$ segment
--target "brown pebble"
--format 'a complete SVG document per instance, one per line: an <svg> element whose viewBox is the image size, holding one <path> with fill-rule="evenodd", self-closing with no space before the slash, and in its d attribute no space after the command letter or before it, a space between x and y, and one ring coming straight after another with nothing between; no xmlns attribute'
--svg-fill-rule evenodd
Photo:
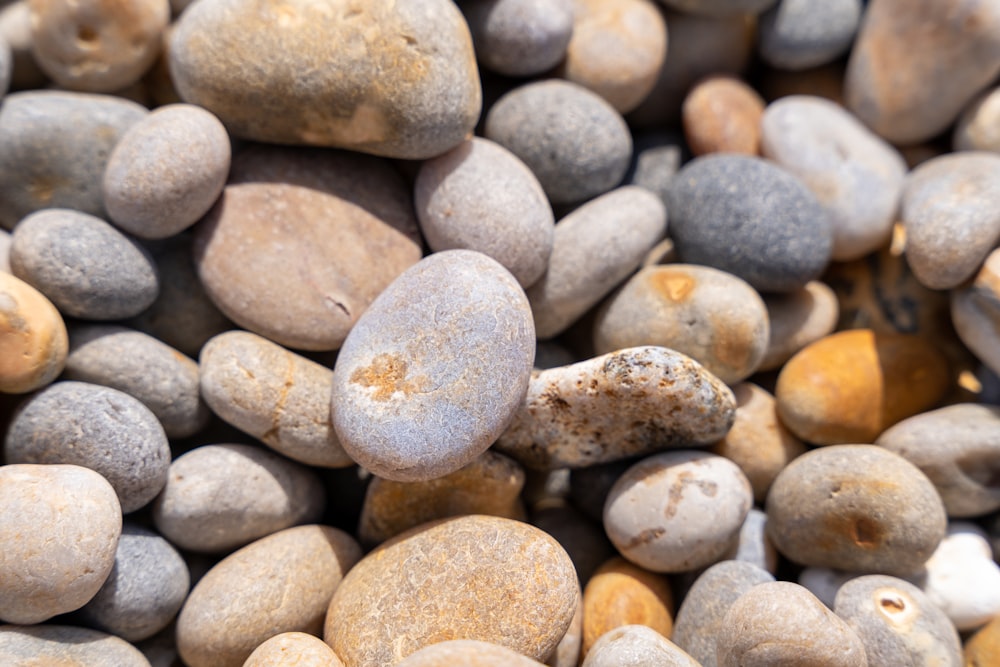
<svg viewBox="0 0 1000 667"><path fill-rule="evenodd" d="M682 109L682 120L685 136L692 153L696 156L718 152L724 152L757 155L760 147L760 123L765 107L764 101L753 88L736 78L725 76L715 76L698 83L688 94L684 101Z"/></svg>
<svg viewBox="0 0 1000 667"><path fill-rule="evenodd" d="M0 393L26 393L40 388L52 382L63 370L68 352L68 336L62 317L56 308L43 294L27 283L9 273L0 271Z"/></svg>

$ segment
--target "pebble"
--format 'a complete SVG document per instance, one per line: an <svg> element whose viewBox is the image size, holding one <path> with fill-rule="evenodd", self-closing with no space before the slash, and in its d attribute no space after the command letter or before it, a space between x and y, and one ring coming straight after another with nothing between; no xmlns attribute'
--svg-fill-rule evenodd
<svg viewBox="0 0 1000 667"><path fill-rule="evenodd" d="M833 237L832 260L849 261L861 258L889 243L907 168L899 151L873 133L839 104L816 96L794 95L777 100L768 106L761 121L762 154L796 176L809 188L826 212L832 225Z"/></svg>
<svg viewBox="0 0 1000 667"><path fill-rule="evenodd" d="M0 226L10 229L25 216L40 209L64 207L95 215L103 215L101 183L110 152L127 130L146 115L147 111L138 104L114 96L47 90L31 90L7 94L0 109Z"/></svg>
<svg viewBox="0 0 1000 667"><path fill-rule="evenodd" d="M537 177L552 204L580 202L609 191L621 182L628 167L632 151L631 135L623 118L611 105L598 95L578 84L567 81L553 79L529 83L518 87L501 97L489 110L485 118L484 137L507 148L525 163Z"/></svg>
<svg viewBox="0 0 1000 667"><path fill-rule="evenodd" d="M65 379L97 384L119 390L139 400L156 416L168 438L183 438L194 434L206 425L211 415L199 392L199 366L195 361L149 335L120 325L104 324L73 324L69 330L69 354L66 361Z"/></svg>
<svg viewBox="0 0 1000 667"><path fill-rule="evenodd" d="M931 138L948 128L971 99L1000 74L1000 7L971 0L949 0L912 6L904 0L879 0L867 8L851 53L844 84L847 107L877 133L893 143L904 145L914 144Z"/></svg>
<svg viewBox="0 0 1000 667"><path fill-rule="evenodd" d="M992 251L971 283L952 291L950 295L951 320L959 337L973 354L995 373L1000 373L1000 311L1000 249Z"/></svg>
<svg viewBox="0 0 1000 667"><path fill-rule="evenodd" d="M432 250L466 249L478 251L492 258L513 274L522 287L528 287L539 279L547 268L553 244L554 218L551 207L538 180L527 166L503 146L482 138L472 138L448 152L421 165L414 187L415 207L423 236Z"/></svg>
<svg viewBox="0 0 1000 667"><path fill-rule="evenodd" d="M11 270L9 262L9 250L11 242L11 233L0 228L0 271L11 273Z"/></svg>
<svg viewBox="0 0 1000 667"><path fill-rule="evenodd" d="M708 267L680 263L642 268L601 305L596 315L594 327L594 349L597 354L604 354L625 348L652 345L666 347L689 356L725 383L734 385L752 374L757 368L766 350L770 335L768 316L764 301L750 285L733 275Z"/></svg>
<svg viewBox="0 0 1000 667"><path fill-rule="evenodd" d="M1000 126L998 122L1000 114L1000 88L991 88L981 94L965 108L957 122L952 135L952 148L956 151L981 151L1000 152Z"/></svg>
<svg viewBox="0 0 1000 667"><path fill-rule="evenodd" d="M948 388L949 374L946 360L938 349L924 338L904 334L878 333L868 329L838 331L807 346L786 363L780 373L775 390L779 418L790 430L804 441L819 445L871 443L885 430L898 422L935 406Z"/></svg>
<svg viewBox="0 0 1000 667"><path fill-rule="evenodd" d="M822 567L806 567L800 572L797 580L799 584L807 589L829 608L833 610L837 593L842 585L859 576L857 572L848 572Z"/></svg>
<svg viewBox="0 0 1000 667"><path fill-rule="evenodd" d="M13 66L13 56L11 48L6 38L4 37L2 32L0 32L0 99L6 94L10 86Z"/></svg>
<svg viewBox="0 0 1000 667"><path fill-rule="evenodd" d="M692 153L696 156L719 152L744 154L755 156L759 153L761 136L761 119L764 112L765 102L754 89L736 77L720 75L710 77L699 82L690 90L684 100L682 108L682 121L685 137Z"/></svg>
<svg viewBox="0 0 1000 667"><path fill-rule="evenodd" d="M666 208L658 197L645 189L635 186L623 186L594 199L565 216L555 227L552 251L545 274L527 290L537 337L542 340L550 339L565 331L639 267L645 254L663 237L667 228Z"/></svg>
<svg viewBox="0 0 1000 667"><path fill-rule="evenodd" d="M671 233L681 262L707 265L734 274L761 292L791 292L817 278L829 262L831 250L831 226L818 201L802 182L775 165L759 158L718 153L697 158L684 166L673 179L669 199Z"/></svg>
<svg viewBox="0 0 1000 667"><path fill-rule="evenodd" d="M573 0L574 18L571 38L558 72L561 77L578 84L598 94L620 113L624 114L638 106L652 89L666 57L668 37L667 26L655 2L648 0Z"/></svg>
<svg viewBox="0 0 1000 667"><path fill-rule="evenodd" d="M517 77L541 74L559 64L565 56L574 28L574 0L470 0L462 3L461 7L473 38L476 54L481 65L502 75Z"/></svg>
<svg viewBox="0 0 1000 667"><path fill-rule="evenodd" d="M884 432L874 443L902 456L918 467L934 484L941 498L949 517L978 517L1000 509L1000 490L995 481L1000 464L1000 407L963 403L921 413L901 422Z"/></svg>
<svg viewBox="0 0 1000 667"><path fill-rule="evenodd" d="M48 665L53 667L85 665L114 665L118 667L150 667L150 663L138 649L119 637L94 630L64 625L44 625L26 626L6 625L0 627L0 663L14 667L28 667L32 665Z"/></svg>
<svg viewBox="0 0 1000 667"><path fill-rule="evenodd" d="M259 440L275 451L295 461L314 466L338 468L355 464L341 446L331 423L332 370L253 333L242 331L229 331L215 336L204 345L199 358L201 395L214 413L228 423Z"/></svg>
<svg viewBox="0 0 1000 667"><path fill-rule="evenodd" d="M333 422L343 447L353 459L376 475L401 482L425 481L458 470L484 452L506 428L523 399L532 367L535 341L527 300L513 276L495 261L476 251L452 250L429 255L393 282L359 320L339 353L333 376Z"/></svg>
<svg viewBox="0 0 1000 667"><path fill-rule="evenodd" d="M735 421L725 437L712 446L711 451L736 463L750 482L756 503L763 504L774 479L791 461L805 452L806 448L802 441L788 430L778 417L775 398L760 386L749 382L742 382L732 387L736 402Z"/></svg>
<svg viewBox="0 0 1000 667"><path fill-rule="evenodd" d="M213 205L223 190L231 163L230 140L222 123L208 111L194 105L174 104L158 108L129 129L116 146L109 159L103 177L102 187L105 206L111 221L122 230L144 239L160 239L175 235L198 221Z"/></svg>
<svg viewBox="0 0 1000 667"><path fill-rule="evenodd" d="M628 625L611 630L600 638L582 663L581 667L700 667L698 662L673 643L654 630L642 625Z"/></svg>
<svg viewBox="0 0 1000 667"><path fill-rule="evenodd" d="M861 0L835 0L822 3L814 3L807 0L780 0L758 18L759 35L757 49L762 60L772 66L781 69L799 71L827 64L834 61L848 51L858 30L862 15L863 7Z"/></svg>
<svg viewBox="0 0 1000 667"><path fill-rule="evenodd" d="M840 313L837 295L826 283L819 281L810 281L804 287L788 293L763 295L770 326L770 337L767 349L757 370L766 371L779 369L802 348L834 332L837 326Z"/></svg>
<svg viewBox="0 0 1000 667"><path fill-rule="evenodd" d="M600 521L600 507L596 520L584 514L573 505L561 502L557 504L547 501L543 501L540 508L530 514L530 523L555 538L567 552L573 562L581 584L587 583L600 566L617 553L607 537Z"/></svg>
<svg viewBox="0 0 1000 667"><path fill-rule="evenodd" d="M990 152L975 151L949 154L934 158L920 165L908 175L900 204L900 216L906 232L906 260L918 280L931 289L949 289L957 287L977 273L987 256L1000 240L1000 215L996 212L1000 204L1000 156Z"/></svg>
<svg viewBox="0 0 1000 667"><path fill-rule="evenodd" d="M292 631L275 635L258 646L244 662L242 667L344 667L344 663L336 655L321 639L306 633Z"/></svg>
<svg viewBox="0 0 1000 667"><path fill-rule="evenodd" d="M982 529L978 525L961 522L954 522L948 526L947 534L915 579L915 583L924 591L932 603L943 611L959 631L964 632L976 630L1000 615L1000 566L993 560L991 547Z"/></svg>
<svg viewBox="0 0 1000 667"><path fill-rule="evenodd" d="M666 204L670 184L674 176L680 168L682 161L688 158L685 142L680 133L670 132L644 132L635 135L632 161L623 182L626 185L634 185L645 188L658 196ZM665 242L673 244L668 238Z"/></svg>
<svg viewBox="0 0 1000 667"><path fill-rule="evenodd" d="M772 574L777 573L778 563L778 552L766 533L766 527L767 517L766 513L754 507L749 512L741 527L738 539L738 543L735 550L726 555L732 559L748 562Z"/></svg>
<svg viewBox="0 0 1000 667"><path fill-rule="evenodd" d="M958 634L948 618L921 590L904 580L882 575L869 575L852 579L841 587L836 596L834 612L852 628L864 645L869 665L937 665L959 667L962 663L961 645Z"/></svg>
<svg viewBox="0 0 1000 667"><path fill-rule="evenodd" d="M170 450L166 434L154 414L137 399L116 389L83 382L61 381L47 387L23 403L10 423L4 444L4 455L7 463L56 464L71 464L93 469L107 479L115 490L124 513L129 513L148 505L165 486L170 462Z"/></svg>
<svg viewBox="0 0 1000 667"><path fill-rule="evenodd" d="M185 102L202 106L218 116L234 136L259 142L337 147L394 158L423 159L439 155L459 144L474 127L481 111L480 83L469 29L456 5L448 0L428 0L418 6L378 0L361 3L314 4L311 0L294 0L274 6L254 0L225 0L189 7L175 24L168 50L170 68L177 91Z"/></svg>
<svg viewBox="0 0 1000 667"><path fill-rule="evenodd" d="M945 535L946 517L943 504L933 485L918 468L899 455L877 446L867 445L836 445L810 451L789 463L775 479L767 499L767 533L781 554L796 563L866 573L880 573L904 577L916 573L931 556Z"/></svg>
<svg viewBox="0 0 1000 667"><path fill-rule="evenodd" d="M32 39L32 54L40 68L61 88L93 92L115 92L137 82L153 64L160 51L162 36L170 17L169 0L87 0L80 2L65 0L32 0L29 4L31 11Z"/></svg>
<svg viewBox="0 0 1000 667"><path fill-rule="evenodd" d="M41 465L12 463L8 461L0 470L0 541L5 545L0 570L0 622L33 624L82 607L98 592L113 567L116 547L122 530L121 508L114 490L102 476L91 470L73 465Z"/></svg>
<svg viewBox="0 0 1000 667"><path fill-rule="evenodd" d="M583 634L583 615L582 590L578 589L578 603L569 627L545 663L549 667L577 667L579 663L581 654Z"/></svg>
<svg viewBox="0 0 1000 667"><path fill-rule="evenodd" d="M58 377L64 367L68 351L68 340L66 327L58 310L43 294L27 283L5 271L0 271L0 360L0 393L26 393L46 386Z"/></svg>
<svg viewBox="0 0 1000 667"><path fill-rule="evenodd" d="M965 667L990 667L995 664L996 655L1000 655L1000 614L991 621L969 637L965 643L964 649Z"/></svg>
<svg viewBox="0 0 1000 667"><path fill-rule="evenodd" d="M21 221L14 230L10 252L10 264L15 275L31 284L48 297L64 315L91 320L116 320L136 315L151 305L158 295L159 281L156 265L150 254L142 246L101 219L86 213L69 209L47 209L32 214Z"/></svg>
<svg viewBox="0 0 1000 667"><path fill-rule="evenodd" d="M154 502L152 514L156 529L174 545L186 550L209 553L228 552L268 535L293 526L314 521L321 516L325 503L325 491L317 475L311 470L259 447L239 444L218 444L198 447L176 458L170 466L166 486Z"/></svg>
<svg viewBox="0 0 1000 667"><path fill-rule="evenodd" d="M625 558L653 572L684 572L708 566L722 559L736 545L741 527L753 503L753 492L749 482L737 466L727 459L704 452L676 451L651 456L630 467L618 480L609 492L604 508L604 527L611 541Z"/></svg>
<svg viewBox="0 0 1000 667"><path fill-rule="evenodd" d="M731 605L722 622L717 639L718 666L723 667L762 667L778 664L812 664L833 667L864 667L868 665L864 643L847 623L838 617L803 587L790 582L779 581L763 583L751 588ZM779 608L782 613L773 613Z"/></svg>
<svg viewBox="0 0 1000 667"><path fill-rule="evenodd" d="M573 565L563 549L551 537L529 525L499 517L469 516L429 523L399 536L365 556L347 575L335 593L326 616L324 639L348 665L361 667L394 663L430 644L455 638L474 639L496 643L540 661L553 651L568 628L577 607L579 592ZM378 606L370 604L373 599L381 600Z"/></svg>
<svg viewBox="0 0 1000 667"><path fill-rule="evenodd" d="M78 617L84 624L120 637L130 642L136 642L151 637L168 626L181 608L190 590L190 579L187 566L183 558L169 542L155 532L127 522L123 527L116 552L114 566L100 590L78 613Z"/></svg>
<svg viewBox="0 0 1000 667"><path fill-rule="evenodd" d="M399 667L451 667L456 664L465 667L539 667L543 664L508 648L491 642L469 639L451 639L427 646L411 654L395 665Z"/></svg>
<svg viewBox="0 0 1000 667"><path fill-rule="evenodd" d="M362 558L361 548L350 535L335 528L317 525L304 525L280 531L253 542L223 559L206 573L189 595L178 617L176 635L180 657L188 667L240 667L261 644L275 635L288 632L300 632L316 635L321 631L328 604L348 572Z"/></svg>
<svg viewBox="0 0 1000 667"><path fill-rule="evenodd" d="M517 460L528 468L549 470L567 467L578 468L649 454L663 450L707 445L720 439L731 427L735 414L735 401L730 389L696 362L685 355L666 348L649 346L621 350L567 366L534 373L529 383L527 395L509 427L495 443L495 449Z"/></svg>

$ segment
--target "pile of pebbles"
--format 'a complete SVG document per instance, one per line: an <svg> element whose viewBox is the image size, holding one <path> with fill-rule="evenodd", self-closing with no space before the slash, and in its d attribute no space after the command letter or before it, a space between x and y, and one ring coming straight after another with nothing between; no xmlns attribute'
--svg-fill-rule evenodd
<svg viewBox="0 0 1000 667"><path fill-rule="evenodd" d="M1000 665L1000 1L782 0L2 0L0 15L0 664L172 667L542 666Z"/></svg>

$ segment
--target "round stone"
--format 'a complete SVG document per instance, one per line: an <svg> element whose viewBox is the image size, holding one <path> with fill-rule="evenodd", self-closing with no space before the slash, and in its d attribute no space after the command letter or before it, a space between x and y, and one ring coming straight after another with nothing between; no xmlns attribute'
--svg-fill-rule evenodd
<svg viewBox="0 0 1000 667"><path fill-rule="evenodd" d="M765 105L764 101L754 89L735 77L723 76L714 76L700 82L692 88L685 98L682 107L682 120L685 137L692 153L697 156L719 152L757 155L760 147L760 125Z"/></svg>
<svg viewBox="0 0 1000 667"><path fill-rule="evenodd" d="M767 534L782 554L796 563L866 573L881 573L907 577L917 572L930 557L945 535L946 517L943 505L933 485L918 468L899 455L877 446L867 445L838 445L810 451L791 462L775 479L767 499Z"/></svg>
<svg viewBox="0 0 1000 667"><path fill-rule="evenodd" d="M770 338L767 349L758 369L763 371L780 369L791 357L804 347L834 332L837 327L839 315L839 304L836 293L825 282L811 281L801 288L785 294L769 294L763 296L770 326Z"/></svg>
<svg viewBox="0 0 1000 667"><path fill-rule="evenodd" d="M570 0L470 0L462 3L461 7L469 26L479 63L484 67L507 76L529 76L543 73L559 64L563 59L573 31L574 3Z"/></svg>
<svg viewBox="0 0 1000 667"><path fill-rule="evenodd" d="M991 548L985 533L978 525L962 522L954 522L948 526L947 534L928 561L916 581L933 604L942 610L960 632L974 631L1000 614L1000 566L993 560Z"/></svg>
<svg viewBox="0 0 1000 667"><path fill-rule="evenodd" d="M82 607L98 592L113 567L116 548L122 528L121 508L114 490L102 476L91 470L73 465L34 465L9 463L0 467L0 541L5 545L0 563L0 620L8 623L33 624Z"/></svg>
<svg viewBox="0 0 1000 667"><path fill-rule="evenodd" d="M1000 614L974 634L969 637L965 643L964 650L965 664L971 667L987 667L1000 653Z"/></svg>
<svg viewBox="0 0 1000 667"><path fill-rule="evenodd" d="M150 663L138 649L119 637L94 630L64 625L9 626L0 626L0 661L7 665L73 665L114 665L118 667L150 667Z"/></svg>
<svg viewBox="0 0 1000 667"><path fill-rule="evenodd" d="M954 151L981 151L1000 152L1000 97L1000 88L991 88L980 95L966 107L956 124L952 138L952 146Z"/></svg>
<svg viewBox="0 0 1000 667"><path fill-rule="evenodd" d="M813 3L806 0L780 0L758 18L759 37L757 50L763 60L770 65L779 69L799 71L830 63L848 51L859 27L863 8L861 0L833 0L822 3Z"/></svg>
<svg viewBox="0 0 1000 667"><path fill-rule="evenodd" d="M344 663L336 655L330 647L317 637L303 632L285 632L274 636L259 645L250 655L241 667L344 667Z"/></svg>
<svg viewBox="0 0 1000 667"><path fill-rule="evenodd" d="M1 31L0 33L0 97L6 94L10 86L13 67L13 56L11 47Z"/></svg>
<svg viewBox="0 0 1000 667"><path fill-rule="evenodd" d="M964 344L988 367L995 373L1000 374L1000 289L1000 248L989 255L971 283L952 291L950 295L951 319L958 334Z"/></svg>
<svg viewBox="0 0 1000 667"><path fill-rule="evenodd" d="M580 667L666 667L701 667L698 662L661 634L650 628L643 625L628 625L608 631L596 642Z"/></svg>
<svg viewBox="0 0 1000 667"><path fill-rule="evenodd" d="M4 443L4 455L8 463L55 464L72 464L95 470L110 482L119 499L122 512L129 513L147 505L164 487L170 462L169 443L162 427L152 412L136 398L115 389L82 382L64 381L53 384L33 396L21 406L10 423Z"/></svg>
<svg viewBox="0 0 1000 667"><path fill-rule="evenodd" d="M0 270L0 393L26 393L48 385L63 371L68 350L67 331L61 315L52 303L40 292L30 285L7 272Z"/></svg>
<svg viewBox="0 0 1000 667"><path fill-rule="evenodd" d="M490 642L468 639L452 639L432 644L419 650L397 663L397 667L451 667L455 665L462 665L468 667L542 667L543 664L508 648Z"/></svg>
<svg viewBox="0 0 1000 667"><path fill-rule="evenodd" d="M467 250L451 250L430 255L405 272L386 289L358 321L341 350L334 368L332 410L334 426L345 450L355 461L379 476L402 482L425 481L456 471L484 452L505 430L523 400L533 362L535 338L527 299L511 273L484 254Z"/></svg>

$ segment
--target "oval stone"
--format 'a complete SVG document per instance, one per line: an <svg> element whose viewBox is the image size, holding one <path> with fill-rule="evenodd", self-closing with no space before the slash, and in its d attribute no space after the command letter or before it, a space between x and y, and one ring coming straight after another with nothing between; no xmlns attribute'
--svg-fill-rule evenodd
<svg viewBox="0 0 1000 667"><path fill-rule="evenodd" d="M317 637L303 632L285 632L272 637L258 646L250 655L241 667L344 667L344 663L336 655L330 647Z"/></svg>
<svg viewBox="0 0 1000 667"><path fill-rule="evenodd" d="M643 625L628 625L611 630L598 639L582 663L580 667L622 667L626 666L689 667L701 667L699 663L668 639L654 630Z"/></svg>
<svg viewBox="0 0 1000 667"><path fill-rule="evenodd" d="M45 625L23 626L6 625L0 627L0 663L13 666L45 665L55 667L85 665L113 665L117 667L151 667L149 662L138 649L119 637L94 630L64 625Z"/></svg>
<svg viewBox="0 0 1000 667"><path fill-rule="evenodd" d="M541 74L557 65L564 58L573 30L573 0L469 0L462 3L461 8L469 25L477 55L481 66L507 76L526 76Z"/></svg>
<svg viewBox="0 0 1000 667"><path fill-rule="evenodd" d="M530 525L498 517L470 516L433 522L406 532L370 553L349 572L331 600L325 623L324 639L349 666L364 667L396 663L427 645L454 638L475 639L495 643L537 660L545 659L555 648L569 626L577 606L579 590L571 560L554 539Z"/></svg>
<svg viewBox="0 0 1000 667"><path fill-rule="evenodd" d="M27 393L49 384L63 371L68 350L68 340L66 326L56 307L39 291L27 283L5 271L0 270L0 393Z"/></svg>
<svg viewBox="0 0 1000 667"><path fill-rule="evenodd" d="M993 560L990 545L983 530L976 524L955 521L948 526L947 534L926 564L918 577L914 579L935 606L941 609L961 633L978 629L1000 614L1000 565Z"/></svg>
<svg viewBox="0 0 1000 667"><path fill-rule="evenodd" d="M758 370L764 371L779 369L798 351L817 340L834 332L837 327L840 310L837 295L827 284L819 281L811 281L802 288L785 294L769 294L763 296L770 326L770 338L767 349Z"/></svg>
<svg viewBox="0 0 1000 667"><path fill-rule="evenodd" d="M991 252L971 283L951 292L950 297L950 313L955 329L963 343L989 368L995 373L1000 374L1000 249Z"/></svg>
<svg viewBox="0 0 1000 667"><path fill-rule="evenodd" d="M800 71L826 64L835 60L849 49L858 29L862 14L862 0L828 0L822 3L815 3L808 0L780 0L758 18L759 37L757 50L762 60L779 69Z"/></svg>
<svg viewBox="0 0 1000 667"><path fill-rule="evenodd" d="M964 649L965 663L966 667L988 667L1000 653L1000 614L991 621L969 637L965 643Z"/></svg>
<svg viewBox="0 0 1000 667"><path fill-rule="evenodd" d="M333 422L343 447L355 461L379 476L396 481L421 481L439 477L463 467L487 449L507 427L525 396L534 356L535 338L527 299L511 273L484 254L467 250L451 250L431 255L405 272L381 294L354 327L339 354L333 374Z"/></svg>
<svg viewBox="0 0 1000 667"><path fill-rule="evenodd" d="M725 76L714 76L697 83L686 96L682 108L682 120L685 137L692 153L696 156L719 152L757 155L760 148L760 128L765 102L754 89L737 78Z"/></svg>

